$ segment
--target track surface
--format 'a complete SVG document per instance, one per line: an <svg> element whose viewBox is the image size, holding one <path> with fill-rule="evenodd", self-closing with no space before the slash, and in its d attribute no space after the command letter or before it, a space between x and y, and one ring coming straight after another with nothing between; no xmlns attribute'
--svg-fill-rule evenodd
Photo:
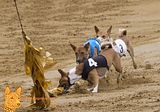
<svg viewBox="0 0 160 112"><path fill-rule="evenodd" d="M58 112L73 112L77 111L86 112L129 112L127 111L136 112L160 112L160 49L160 41L159 37L160 33L160 12L159 14L160 6L160 0L80 0L39 0L41 1L33 0L17 0L25 31L32 40L35 46L39 47L41 46L53 54L53 58L57 60L58 64L50 69L50 71L45 73L47 78L53 81L53 88L57 85L60 76L55 69L60 68L65 68L67 69L75 65L74 63L75 59L74 54L68 43L70 41L76 45L79 45L86 40L88 36L95 36L93 26L97 25L104 31L111 25L113 25L112 37L116 38L118 32L118 28L123 27L128 29L128 38L130 38L134 46L136 61L138 65L138 69L134 70L129 56L122 59L123 61L124 74L125 78L120 88L117 87L116 80L116 74L113 73L110 77L110 84L106 90L96 94L75 94L60 96L52 100L52 105L56 104L57 108L53 111ZM32 81L30 77L24 75L23 62L24 64L23 46L23 42L21 37L21 33L15 9L14 4L11 0L0 0L0 26L1 24L0 30L1 34L0 39L0 73L1 77L0 82L0 97L1 105L3 102L3 92L6 85L9 84L14 88L20 85L24 88L23 96L29 95L30 90L32 83ZM24 100L22 103L22 107L29 105L29 100ZM153 69L145 69L146 63L150 63Z"/></svg>

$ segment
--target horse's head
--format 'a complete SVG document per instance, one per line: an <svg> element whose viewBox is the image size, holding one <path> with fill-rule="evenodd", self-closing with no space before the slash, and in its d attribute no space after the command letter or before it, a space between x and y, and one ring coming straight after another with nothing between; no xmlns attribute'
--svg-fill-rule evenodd
<svg viewBox="0 0 160 112"><path fill-rule="evenodd" d="M83 46L76 47L76 46L70 43L70 45L74 51L75 52L76 60L77 63L81 63L84 62L85 59L88 59L89 55L89 50L90 44L88 43Z"/></svg>
<svg viewBox="0 0 160 112"><path fill-rule="evenodd" d="M106 32L101 32L97 26L93 27L95 28L96 36L98 40L99 40L101 44L101 48L103 48L105 46L110 45L108 46L112 45L113 41L113 40L110 35L111 35L112 26L110 26Z"/></svg>

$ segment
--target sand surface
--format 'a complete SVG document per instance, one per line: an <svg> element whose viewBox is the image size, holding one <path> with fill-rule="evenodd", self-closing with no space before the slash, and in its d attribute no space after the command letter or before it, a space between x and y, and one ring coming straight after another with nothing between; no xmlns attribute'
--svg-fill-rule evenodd
<svg viewBox="0 0 160 112"><path fill-rule="evenodd" d="M60 112L118 112L160 112L160 37L159 39L160 32L160 0L38 0L17 0L17 2L26 34L30 37L34 45L38 47L44 47L45 50L51 52L54 59L56 59L58 63L47 72L45 73L47 78L53 81L53 88L58 84L58 80L60 76L57 71L57 68L62 68L66 70L75 65L75 60L74 53L68 43L69 41L77 45L82 44L87 38L95 36L94 25L97 25L103 32L111 25L113 24L112 37L116 38L118 34L118 28L122 27L128 29L128 37L132 42L135 52L135 57L138 67L135 71L132 66L131 59L128 55L122 59L122 63L124 71L123 75L125 78L120 88L119 89L116 83L116 74L114 71L110 76L110 83L107 87L107 91L101 91L100 93L92 94L74 94L61 96L52 99L52 105L58 105L55 110L50 109L49 111ZM32 84L32 79L28 76L24 75L24 70L23 66L24 62L23 46L23 42L19 25L13 1L9 0L0 0L0 35L0 76L1 74L0 83L0 104L3 104L3 94L5 86L8 84L14 89L20 85L23 87L23 97L28 96L30 92ZM22 100L22 108L30 104L30 100ZM152 69L146 69L147 62L151 65Z"/></svg>

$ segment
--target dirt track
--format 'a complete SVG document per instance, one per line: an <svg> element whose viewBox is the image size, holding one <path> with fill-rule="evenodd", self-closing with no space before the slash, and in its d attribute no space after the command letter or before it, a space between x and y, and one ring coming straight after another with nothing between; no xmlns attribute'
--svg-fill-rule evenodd
<svg viewBox="0 0 160 112"><path fill-rule="evenodd" d="M130 57L123 58L123 63L125 80L123 82L121 88L117 88L115 78L116 76L113 72L107 92L102 92L95 94L77 94L60 96L52 100L58 107L53 111L60 112L84 111L91 112L115 112L119 111L126 112L130 111L133 112L160 112L160 49L160 41L159 37L160 33L160 1L158 0L58 0L60 1L52 0L41 0L37 2L36 0L17 0L22 17L22 21L24 25L24 28L27 34L32 40L35 46L41 46L52 53L54 58L58 61L58 64L52 68L46 74L46 78L53 80L53 86L57 86L59 75L55 70L58 68L67 68L73 66L75 60L74 54L68 43L70 41L78 45L87 39L86 37L90 36L91 37L95 35L93 28L94 24L98 26L103 30L106 30L108 26L113 25L112 37L116 39L118 28L123 27L128 29L128 38L130 38L135 48L136 61L138 65L138 69L134 70L132 66ZM15 10L14 3L9 0L0 0L0 26L1 24L0 30L1 34L0 39L0 64L1 62L0 71L1 76L0 83L0 101L3 101L3 91L6 85L9 84L14 88L20 85L24 88L23 97L29 94L32 83L31 78L24 75L23 62L24 64L23 46L23 42L21 38L21 34ZM22 108L28 105L30 101L22 101ZM146 63L150 63L153 68L151 69L145 69Z"/></svg>

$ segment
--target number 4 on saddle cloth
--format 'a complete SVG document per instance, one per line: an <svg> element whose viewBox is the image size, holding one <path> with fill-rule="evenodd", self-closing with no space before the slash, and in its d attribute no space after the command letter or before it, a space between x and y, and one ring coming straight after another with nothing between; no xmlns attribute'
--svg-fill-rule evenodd
<svg viewBox="0 0 160 112"><path fill-rule="evenodd" d="M85 60L84 62L84 66L82 74L82 78L85 80L87 80L89 72L94 69L97 68L102 67L106 67L109 71L109 69L106 58L104 56L100 55L94 58L90 58Z"/></svg>
<svg viewBox="0 0 160 112"><path fill-rule="evenodd" d="M84 46L89 43L90 45L90 52L89 56L91 59L94 55L94 49L96 48L97 49L97 53L99 53L96 55L99 55L101 51L101 48L99 40L96 39L98 38L91 38L89 39L83 44Z"/></svg>

